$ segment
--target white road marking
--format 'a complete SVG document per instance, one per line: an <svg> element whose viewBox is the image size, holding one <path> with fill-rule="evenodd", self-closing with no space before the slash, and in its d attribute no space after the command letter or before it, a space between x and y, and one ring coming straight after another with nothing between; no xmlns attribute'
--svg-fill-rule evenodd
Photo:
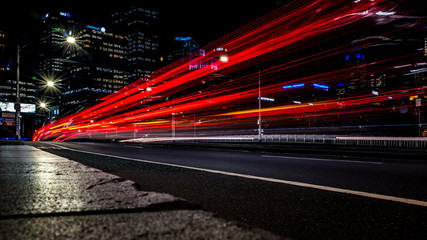
<svg viewBox="0 0 427 240"><path fill-rule="evenodd" d="M319 185L285 180L256 176L216 170L200 168L167 163L158 162L147 160L137 159L112 155L93 152L84 151L73 149L50 143L55 146L72 151L80 152L102 156L118 158L120 159L148 163L176 167L212 173L238 177L257 180L290 185L333 192L353 195L371 198L390 201L402 203L419 206L427 207L427 202L413 199L404 198L385 195L365 192L352 190Z"/></svg>
<svg viewBox="0 0 427 240"><path fill-rule="evenodd" d="M292 159L299 159L311 161L317 161L334 162L353 163L374 164L383 164L383 162L362 161L348 160L329 159L317 158L296 157L285 156L271 155L261 155L261 157L268 158L273 158Z"/></svg>
<svg viewBox="0 0 427 240"><path fill-rule="evenodd" d="M143 147L139 146L132 146L124 145L124 147L134 148L143 149Z"/></svg>

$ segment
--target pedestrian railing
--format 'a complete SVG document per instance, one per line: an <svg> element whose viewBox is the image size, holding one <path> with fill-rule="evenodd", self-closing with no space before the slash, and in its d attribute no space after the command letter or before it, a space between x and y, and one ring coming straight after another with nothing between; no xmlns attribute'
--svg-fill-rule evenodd
<svg viewBox="0 0 427 240"><path fill-rule="evenodd" d="M199 137L193 137L170 139L169 140L185 142L239 142L243 143L248 142L277 143L300 143L323 144L348 145L370 146L400 148L427 148L427 138L417 137L359 137L345 136L327 135L305 134L283 134L279 135L262 135L260 139L258 135L243 135Z"/></svg>

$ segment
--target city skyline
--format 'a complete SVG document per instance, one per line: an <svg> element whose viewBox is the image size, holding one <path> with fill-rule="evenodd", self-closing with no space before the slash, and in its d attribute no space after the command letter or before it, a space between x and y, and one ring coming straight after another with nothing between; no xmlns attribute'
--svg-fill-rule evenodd
<svg viewBox="0 0 427 240"><path fill-rule="evenodd" d="M294 104L306 104L310 106L329 98L336 98L338 107L344 104L342 100L352 96L377 96L393 89L402 87L415 93L423 90L424 70L416 68L423 65L421 50L424 46L422 18L409 14L404 5L371 1L340 2L336 4L344 7L343 12L337 12L326 2L304 5L294 1L292 5L285 5L229 35L222 36L206 46L199 44L201 50L169 66L166 62L161 66L146 69L147 62L153 63L164 57L165 51L159 56L156 39L137 27L135 32L116 32L107 25L92 23L66 10L57 11L58 18L72 19L88 30L85 35L83 48L97 61L88 61L86 66L80 67L81 61L71 56L67 72L85 73L66 80L67 93L82 93L88 89L93 92L104 90L113 94L121 94L128 89L136 87L139 92L149 88L143 97L150 101L141 100L138 106L132 104L128 107L145 108L151 112L153 104L159 103L159 113L164 112L163 104L169 104L172 112L179 98L189 94L193 99L198 98L208 89L219 95L225 93L220 88L225 85L234 95L221 98L222 106L213 106L212 111L232 111L223 116L225 120L232 113L245 116L248 120L233 122L249 132L255 122L252 118L261 110L261 102L256 109L252 104L270 99L269 103L263 104L265 115L273 115L276 110L275 105L281 105L285 109ZM357 117L358 109L348 113L355 122L346 121L339 108L324 115L323 119L330 117L339 125L348 124L364 125L373 122L379 126L388 121L388 115L397 115L412 123L414 116L420 116L407 99L405 104L397 102L397 96L385 96L386 102L376 104L383 107L384 115L372 118L361 116ZM297 127L303 123L310 130L312 126L321 127L331 121L318 119L319 113L309 106L303 118L289 119L285 110L282 117L271 117L267 125L273 132L281 128L285 119L289 122L286 126ZM122 12L119 8L114 16L120 30L137 23L163 33L168 29L163 25L153 27L144 20L145 12L153 16L141 7ZM131 79L125 69L121 70L114 67L101 66L114 58L124 60L137 67L133 70L135 78ZM104 34L126 34L126 47L112 47L121 44L102 40ZM257 79L259 89L265 88L269 94L258 96L259 101L253 96L256 92L249 91L243 106L241 93L248 87L256 87ZM82 109L81 100L87 104L95 104L99 97L92 99L85 97L68 101L76 105L75 109ZM65 42L64 36L71 35L66 28L59 36L53 25L47 28L51 35L61 38ZM132 84L120 90L113 83L125 84L120 79L129 79ZM137 54L153 50L157 56L153 58ZM202 109L203 114L217 122L217 114L209 115L207 109ZM181 43L170 38L162 38L179 48ZM115 74L108 77L100 72L122 73L120 78ZM128 17L138 11L142 13L142 18ZM207 24L190 14L197 24ZM200 106L191 110L200 117ZM312 64L319 60L318 56L328 59L318 64ZM392 62L384 68L378 67L382 62ZM151 97L157 86L162 92ZM406 57L414 54L418 56L415 63L411 63L415 58ZM161 121L167 121L168 115L160 115ZM176 77L187 83L177 85ZM195 123L195 117L187 119L188 114L184 120ZM82 82L82 86L72 87L76 82ZM232 99L239 100L237 104L233 102L226 103ZM330 17L330 29L325 23ZM305 19L305 14L311 15L312 19ZM287 63L292 71L285 70ZM148 88L137 86L149 84ZM194 72L205 72L197 76ZM361 12L359 5L366 9ZM44 18L51 17L45 12ZM421 127L416 131L421 135ZM155 72L145 78L149 72ZM402 100L408 96L401 95ZM164 22L173 18L166 18ZM178 8L175 12L181 13ZM49 61L53 63L62 61Z"/></svg>
<svg viewBox="0 0 427 240"><path fill-rule="evenodd" d="M75 1L2 3L0 9L0 174L2 203L0 237L11 239L95 239L347 239L424 239L427 222L427 114L427 5L421 0L268 0L254 2L242 1L156 1L126 0L114 2Z"/></svg>
<svg viewBox="0 0 427 240"><path fill-rule="evenodd" d="M139 6L153 9L159 12L159 16L162 27L162 33L168 40L172 40L177 36L191 36L202 44L206 44L227 34L265 14L275 8L277 0L269 0L265 1L261 4L248 4L244 1L240 0L230 3L224 0L217 1L212 5L201 5L199 1L192 0L184 3L178 2L150 2L138 3ZM131 0L124 3L101 4L94 2L89 3L79 0L71 4L62 2L53 3L39 2L31 2L22 6L10 2L6 3L6 7L0 9L0 27L16 34L21 41L26 41L27 34L31 33L31 28L41 19L43 15L49 12L69 12L73 18L80 19L83 25L100 25L111 24L111 15L118 9L134 4Z"/></svg>

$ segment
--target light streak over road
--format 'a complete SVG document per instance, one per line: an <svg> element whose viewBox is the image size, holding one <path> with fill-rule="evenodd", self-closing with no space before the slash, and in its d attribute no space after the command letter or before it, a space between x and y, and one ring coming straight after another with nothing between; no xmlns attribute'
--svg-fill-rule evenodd
<svg viewBox="0 0 427 240"><path fill-rule="evenodd" d="M395 67L406 66L408 60L416 57L418 53L398 54L360 65L348 65L342 64L350 59L350 52L360 60L366 56L353 52L360 48L377 45L385 41L392 41L405 36L409 31L404 27L376 34L382 38L372 37L359 38L358 45L350 39L343 41L346 37L364 30L369 25L365 22L393 16L387 10L397 6L385 0L366 1L294 1L204 47L205 54L196 58L187 57L163 68L102 99L98 104L45 125L34 134L33 140L65 141L78 138L121 139L152 137L188 136L221 134L225 132L229 135L254 131L261 123L263 128L278 129L300 126L302 122L310 126L342 121L341 116L345 116L346 121L380 121L390 117L390 113L404 111L412 106L397 103L426 90L421 86L399 86L382 90L376 95L366 91L370 87L361 85L362 78L379 83L389 76L388 83L400 81L400 77L413 73L411 69ZM259 93L275 101L270 103L262 102L262 108L258 106ZM409 32L423 31L425 22L418 21ZM337 95L341 87L351 91L347 94ZM263 120L257 123L260 112ZM335 46L329 42L342 42ZM341 67L336 65L341 60ZM354 125L364 125L359 122Z"/></svg>

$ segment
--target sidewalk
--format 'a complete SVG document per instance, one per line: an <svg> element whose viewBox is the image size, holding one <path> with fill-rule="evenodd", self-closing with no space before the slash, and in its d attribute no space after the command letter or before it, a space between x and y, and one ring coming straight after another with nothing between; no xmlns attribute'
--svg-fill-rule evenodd
<svg viewBox="0 0 427 240"><path fill-rule="evenodd" d="M224 220L183 200L167 194L141 191L138 185L131 181L87 167L81 164L43 151L34 147L26 145L9 145L0 145L0 239L280 239L279 237L259 229L254 229L236 222Z"/></svg>

